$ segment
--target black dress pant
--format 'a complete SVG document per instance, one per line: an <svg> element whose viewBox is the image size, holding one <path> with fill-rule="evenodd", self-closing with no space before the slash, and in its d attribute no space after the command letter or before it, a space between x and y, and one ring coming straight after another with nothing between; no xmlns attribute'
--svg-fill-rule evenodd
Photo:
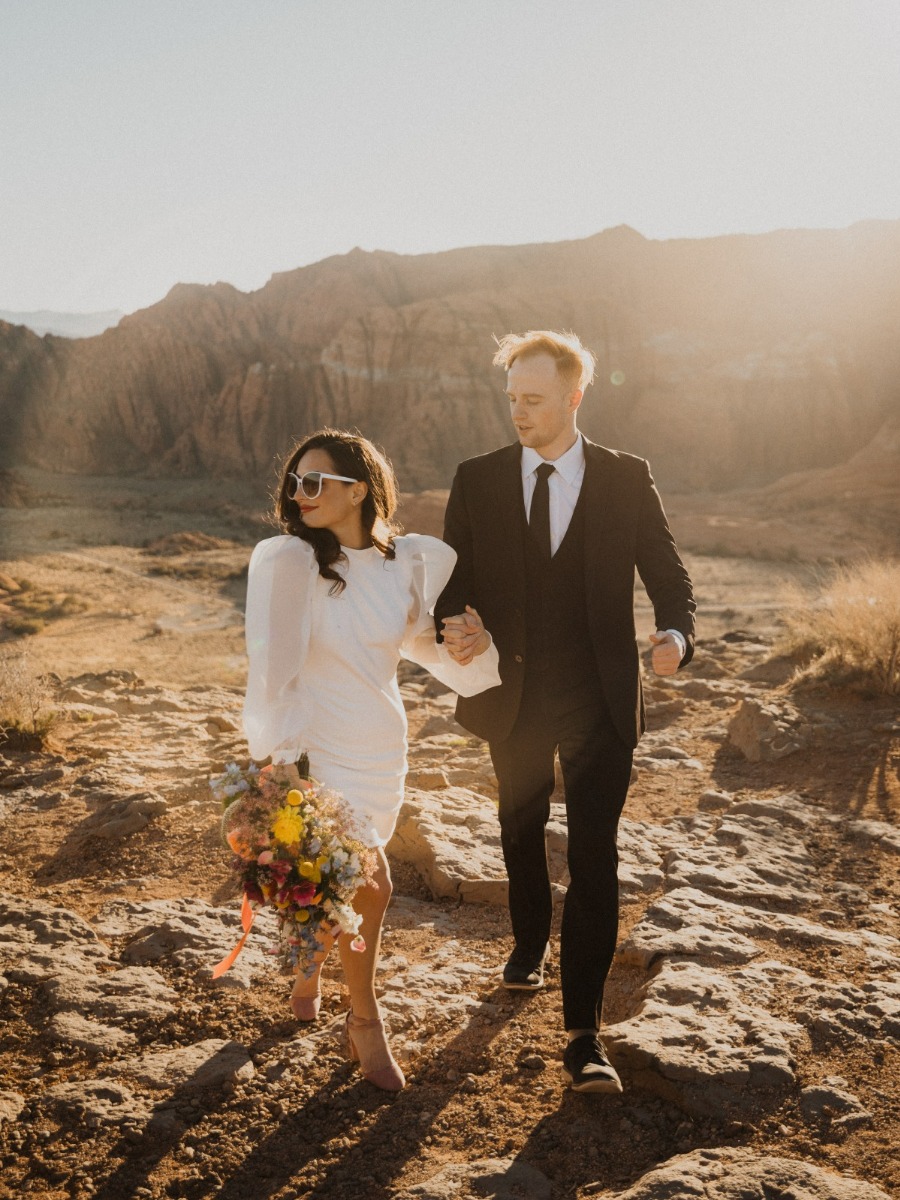
<svg viewBox="0 0 900 1200"><path fill-rule="evenodd" d="M509 879L509 905L515 945L539 958L551 932L552 902L546 851L545 831L554 784L554 754L558 750L564 784L568 831L568 865L571 879L563 909L560 963L565 1029L592 1028L600 1018L604 985L615 951L618 929L617 828L630 780L633 751L624 744L613 726L598 686L557 691L542 685L541 676L527 680L517 721L509 738L489 745L499 785L499 812L502 846Z"/></svg>

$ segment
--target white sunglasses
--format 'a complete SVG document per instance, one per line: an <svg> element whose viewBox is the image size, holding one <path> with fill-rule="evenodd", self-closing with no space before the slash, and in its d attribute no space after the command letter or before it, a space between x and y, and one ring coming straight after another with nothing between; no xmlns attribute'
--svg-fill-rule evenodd
<svg viewBox="0 0 900 1200"><path fill-rule="evenodd" d="M309 471L300 476L292 472L287 472L287 478L289 482L289 498L294 499L299 494L308 499L318 498L321 493L323 481L327 479L349 483L361 482L356 479L318 471Z"/></svg>

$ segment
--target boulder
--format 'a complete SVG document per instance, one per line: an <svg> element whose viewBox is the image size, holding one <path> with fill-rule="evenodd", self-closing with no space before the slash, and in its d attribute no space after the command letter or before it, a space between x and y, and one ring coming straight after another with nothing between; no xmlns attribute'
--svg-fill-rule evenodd
<svg viewBox="0 0 900 1200"><path fill-rule="evenodd" d="M167 801L158 793L150 791L138 791L107 803L80 826L80 835L98 837L108 840L118 840L141 830L155 817L164 813L168 807Z"/></svg>
<svg viewBox="0 0 900 1200"><path fill-rule="evenodd" d="M775 761L801 750L808 742L809 730L796 708L787 702L764 701L756 698L745 698L735 716L731 719L728 729L730 742L751 762L764 762Z"/></svg>

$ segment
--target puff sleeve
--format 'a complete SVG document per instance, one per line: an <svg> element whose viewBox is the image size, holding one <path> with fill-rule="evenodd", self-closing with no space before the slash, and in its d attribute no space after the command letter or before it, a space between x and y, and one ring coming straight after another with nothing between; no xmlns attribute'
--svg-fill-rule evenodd
<svg viewBox="0 0 900 1200"><path fill-rule="evenodd" d="M260 542L254 549L249 565L245 628L249 664L247 688L243 714L244 729L252 758L258 760L271 756L275 761L292 762L299 757L306 714L301 679L310 637L312 592L317 574L314 552L309 544L292 535L281 535Z"/></svg>
<svg viewBox="0 0 900 1200"><path fill-rule="evenodd" d="M397 547L411 558L411 605L406 634L400 648L402 656L426 668L434 677L461 696L469 697L501 684L498 653L493 641L489 649L464 666L455 662L446 647L436 641L433 609L451 575L456 561L456 553L450 546L436 538L424 535L411 534L397 540Z"/></svg>

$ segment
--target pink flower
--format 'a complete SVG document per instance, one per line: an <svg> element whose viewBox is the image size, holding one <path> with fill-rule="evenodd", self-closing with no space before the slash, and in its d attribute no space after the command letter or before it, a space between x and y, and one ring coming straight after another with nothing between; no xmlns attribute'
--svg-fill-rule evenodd
<svg viewBox="0 0 900 1200"><path fill-rule="evenodd" d="M272 864L274 860L274 853L270 850L266 850L259 854L257 858L257 863L262 866L266 866Z"/></svg>
<svg viewBox="0 0 900 1200"><path fill-rule="evenodd" d="M314 898L316 891L315 885L311 883L304 883L306 884L296 885L291 889L291 898L293 902L299 905L308 905Z"/></svg>
<svg viewBox="0 0 900 1200"><path fill-rule="evenodd" d="M366 948L366 944L364 939L360 934L351 941L350 948L356 952L364 952Z"/></svg>

